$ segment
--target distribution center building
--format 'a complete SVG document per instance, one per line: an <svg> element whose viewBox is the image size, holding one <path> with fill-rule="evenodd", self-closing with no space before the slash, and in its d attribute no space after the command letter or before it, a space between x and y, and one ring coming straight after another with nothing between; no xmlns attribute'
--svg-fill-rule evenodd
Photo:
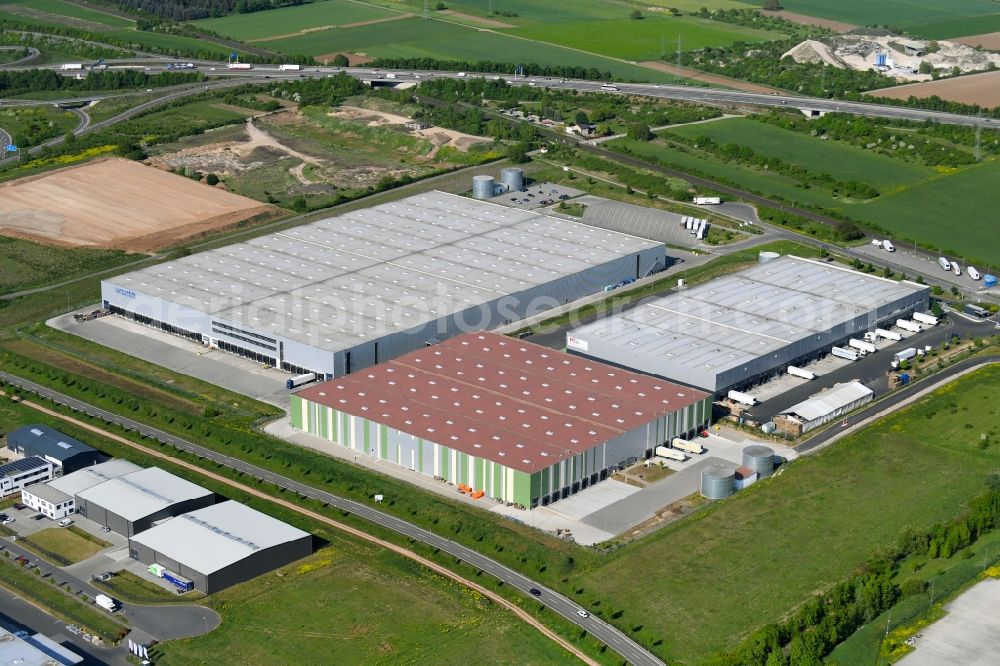
<svg viewBox="0 0 1000 666"><path fill-rule="evenodd" d="M142 468L127 461L115 459L82 469L49 482L30 486L22 490L22 502L52 519L61 519L76 511L76 495L92 487L122 475L140 471Z"/></svg>
<svg viewBox="0 0 1000 666"><path fill-rule="evenodd" d="M201 253L102 281L102 304L115 314L295 373L315 372L322 377L342 376L466 331L489 329L583 297L626 279L642 277L665 267L666 255L662 244L564 219L439 192L429 192Z"/></svg>
<svg viewBox="0 0 1000 666"><path fill-rule="evenodd" d="M712 401L709 394L491 332L465 334L351 375L302 390L292 396L290 415L292 426L357 452L461 485L494 499L530 507L549 504L597 483L615 469L652 455L654 448L680 436L691 436L710 422Z"/></svg>
<svg viewBox="0 0 1000 666"><path fill-rule="evenodd" d="M826 354L830 348L878 327L889 327L897 318L928 308L930 287L906 281L899 282L866 274L832 264L788 255L700 285L679 291L624 312L575 329L567 335L567 349L570 353L633 369L713 392L747 388L762 382L792 365L804 364Z"/></svg>
<svg viewBox="0 0 1000 666"><path fill-rule="evenodd" d="M122 475L76 493L76 512L124 536L129 537L150 528L154 522L186 512L214 504L215 497L213 492L158 468L154 467Z"/></svg>
<svg viewBox="0 0 1000 666"><path fill-rule="evenodd" d="M158 564L192 581L196 589L206 593L212 593L310 555L312 551L312 538L310 534L235 501L225 501L218 504L180 515L165 521L129 539L129 553L131 558L146 564Z"/></svg>

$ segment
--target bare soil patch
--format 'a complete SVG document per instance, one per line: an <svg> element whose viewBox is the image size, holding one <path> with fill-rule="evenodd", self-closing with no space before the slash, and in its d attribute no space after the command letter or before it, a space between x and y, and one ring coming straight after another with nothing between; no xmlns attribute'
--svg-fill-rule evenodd
<svg viewBox="0 0 1000 666"><path fill-rule="evenodd" d="M0 184L0 233L63 246L108 247L131 251L150 252L243 223L268 219L282 213L280 209L158 169L123 159L111 158Z"/></svg>
<svg viewBox="0 0 1000 666"><path fill-rule="evenodd" d="M780 11L767 11L766 15L779 17L794 23L817 26L827 28L839 32L848 32L857 28L858 26L848 23L805 15L782 10Z"/></svg>
<svg viewBox="0 0 1000 666"><path fill-rule="evenodd" d="M429 157L433 157L439 147L450 146L462 151L467 151L473 144L490 142L490 139L436 126L431 126L426 128L408 131L412 135L429 141L436 147ZM355 122L362 122L371 127L376 127L386 125L405 125L413 120L407 117L376 110L350 106L342 106L330 113L331 116Z"/></svg>
<svg viewBox="0 0 1000 666"><path fill-rule="evenodd" d="M1000 32L992 32L983 34L957 38L950 40L973 47L981 47L987 50L1000 51Z"/></svg>
<svg viewBox="0 0 1000 666"><path fill-rule="evenodd" d="M695 69L684 67L678 68L674 65L656 61L645 61L638 63L643 66L672 74L676 74L684 78L720 85L747 92L766 94L779 91L778 89L763 85L742 81L719 75L702 72Z"/></svg>
<svg viewBox="0 0 1000 666"><path fill-rule="evenodd" d="M348 58L348 62L350 67L365 65L374 58L365 54L358 54L346 52L333 52L331 53L314 56L314 60L325 65L330 63L339 55L343 55Z"/></svg>
<svg viewBox="0 0 1000 666"><path fill-rule="evenodd" d="M485 27L501 29L516 28L517 26L497 20L477 16L451 10L444 10L435 13L440 15L449 16L462 19L468 22Z"/></svg>
<svg viewBox="0 0 1000 666"><path fill-rule="evenodd" d="M1000 70L933 81L898 86L870 91L869 95L899 99L906 99L911 96L924 98L936 95L942 99L969 104L975 104L989 108L1000 106Z"/></svg>

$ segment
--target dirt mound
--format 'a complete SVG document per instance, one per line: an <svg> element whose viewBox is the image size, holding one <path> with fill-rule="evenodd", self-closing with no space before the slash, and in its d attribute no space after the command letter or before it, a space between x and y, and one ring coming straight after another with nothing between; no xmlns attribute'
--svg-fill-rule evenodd
<svg viewBox="0 0 1000 666"><path fill-rule="evenodd" d="M840 68L845 68L844 63L832 53L830 47L823 43L816 40L806 40L791 49L782 55L782 58L791 57L795 62L800 63L825 64Z"/></svg>

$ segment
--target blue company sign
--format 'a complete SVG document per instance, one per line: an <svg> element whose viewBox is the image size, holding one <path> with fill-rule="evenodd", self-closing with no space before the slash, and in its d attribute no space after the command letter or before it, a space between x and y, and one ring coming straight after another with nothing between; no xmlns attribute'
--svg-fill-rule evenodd
<svg viewBox="0 0 1000 666"><path fill-rule="evenodd" d="M123 296L127 298L134 299L136 298L136 292L129 290L121 288L116 288L115 291L118 294Z"/></svg>

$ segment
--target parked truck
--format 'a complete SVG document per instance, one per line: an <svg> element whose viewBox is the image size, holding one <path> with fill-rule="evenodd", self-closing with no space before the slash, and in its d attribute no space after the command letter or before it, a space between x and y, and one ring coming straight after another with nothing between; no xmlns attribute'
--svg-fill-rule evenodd
<svg viewBox="0 0 1000 666"><path fill-rule="evenodd" d="M104 594L98 594L95 598L96 605L110 613L116 612L120 606L116 600Z"/></svg>
<svg viewBox="0 0 1000 666"><path fill-rule="evenodd" d="M916 322L904 319L897 319L895 324L898 328L915 333L923 330L921 325Z"/></svg>
<svg viewBox="0 0 1000 666"><path fill-rule="evenodd" d="M891 241L887 240L882 240L881 247L885 250L889 252L895 252L895 248Z"/></svg>
<svg viewBox="0 0 1000 666"><path fill-rule="evenodd" d="M835 346L831 350L832 355L846 360L853 361L858 360L859 356L856 350L849 348Z"/></svg>
<svg viewBox="0 0 1000 666"><path fill-rule="evenodd" d="M65 63L60 66L60 70L67 71L77 71L85 69L82 63Z"/></svg>
<svg viewBox="0 0 1000 666"><path fill-rule="evenodd" d="M699 443L695 441L690 441L679 438L674 438L672 441L673 448L688 452L694 454L700 454L705 451L704 447Z"/></svg>
<svg viewBox="0 0 1000 666"><path fill-rule="evenodd" d="M699 197L694 197L693 202L696 205L717 205L721 204L721 197L707 197L701 196Z"/></svg>
<svg viewBox="0 0 1000 666"><path fill-rule="evenodd" d="M194 586L192 581L176 573L166 569L164 569L162 573L162 578L173 585L180 592L187 592L192 590Z"/></svg>
<svg viewBox="0 0 1000 666"><path fill-rule="evenodd" d="M664 446L657 446L654 452L656 455L664 458L682 462L687 460L688 456L683 452Z"/></svg>
<svg viewBox="0 0 1000 666"><path fill-rule="evenodd" d="M755 396L740 391L730 390L727 395L729 400L750 406L756 405L759 402Z"/></svg>
<svg viewBox="0 0 1000 666"><path fill-rule="evenodd" d="M813 372L794 366L788 366L787 373L793 376L801 378L808 380L813 380L817 376Z"/></svg>
<svg viewBox="0 0 1000 666"><path fill-rule="evenodd" d="M947 258L943 257L939 257L938 262L939 264L944 270L949 271L951 270L951 262Z"/></svg>
<svg viewBox="0 0 1000 666"><path fill-rule="evenodd" d="M244 63L232 62L227 65L228 69L235 70L251 70L253 66L249 63Z"/></svg>
<svg viewBox="0 0 1000 666"><path fill-rule="evenodd" d="M912 316L913 320L933 327L938 324L938 318L934 316L929 314L916 312Z"/></svg>
<svg viewBox="0 0 1000 666"><path fill-rule="evenodd" d="M280 64L279 67L279 71L301 71L303 65L295 64Z"/></svg>
<svg viewBox="0 0 1000 666"><path fill-rule="evenodd" d="M877 352L876 346L870 342L863 340L851 338L848 343L851 348L855 349L863 355Z"/></svg>
<svg viewBox="0 0 1000 666"><path fill-rule="evenodd" d="M981 276L980 272L973 266L968 266L967 271L969 277L975 281L980 280Z"/></svg>
<svg viewBox="0 0 1000 666"><path fill-rule="evenodd" d="M699 224L696 235L697 240L703 240L707 233L707 226L708 228L707 220L702 219Z"/></svg>
<svg viewBox="0 0 1000 666"><path fill-rule="evenodd" d="M917 356L917 348L908 348L898 352L894 354L893 359L894 363L898 365L902 361L911 359Z"/></svg>
<svg viewBox="0 0 1000 666"><path fill-rule="evenodd" d="M864 341L874 343L880 338L875 332L865 332L863 336Z"/></svg>
<svg viewBox="0 0 1000 666"><path fill-rule="evenodd" d="M316 379L316 374L310 372L291 378L286 381L286 388L291 389L302 385Z"/></svg>
<svg viewBox="0 0 1000 666"><path fill-rule="evenodd" d="M952 272L957 276L962 276L962 268L957 262L953 261L950 264Z"/></svg>
<svg viewBox="0 0 1000 666"><path fill-rule="evenodd" d="M889 340L898 341L902 340L901 334L883 329L876 329L875 334L879 337Z"/></svg>

